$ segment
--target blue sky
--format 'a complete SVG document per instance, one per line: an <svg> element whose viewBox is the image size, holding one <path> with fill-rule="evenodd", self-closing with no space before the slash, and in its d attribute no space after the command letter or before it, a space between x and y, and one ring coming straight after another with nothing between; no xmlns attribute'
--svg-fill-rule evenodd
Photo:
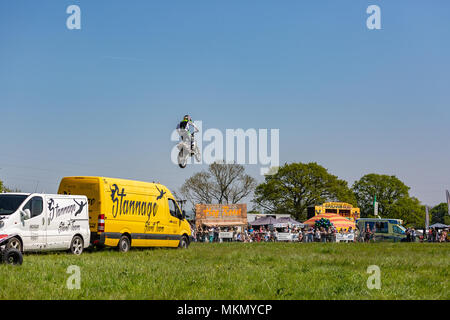
<svg viewBox="0 0 450 320"><path fill-rule="evenodd" d="M0 177L7 185L29 191L56 192L61 177L73 175L99 175L161 182L173 189L179 188L185 179L205 167L197 165L182 170L170 162L171 131L184 114L189 113L206 128L226 128L280 128L280 163L316 161L350 184L367 173L394 174L410 186L412 194L429 206L445 201L445 189L450 189L450 102L450 4L447 0L421 1L337 0L331 1L130 1L0 0L0 120L2 131L0 146ZM382 30L368 30L366 8L374 3L381 7ZM68 30L66 7L75 3L81 7L81 30ZM247 166L248 172L261 181L259 166Z"/></svg>

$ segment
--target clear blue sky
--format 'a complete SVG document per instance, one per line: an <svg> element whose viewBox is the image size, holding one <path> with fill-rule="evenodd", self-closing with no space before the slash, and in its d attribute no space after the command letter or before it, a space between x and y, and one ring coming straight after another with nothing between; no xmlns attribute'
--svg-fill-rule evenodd
<svg viewBox="0 0 450 320"><path fill-rule="evenodd" d="M445 201L445 188L450 189L450 4L449 0L417 1L344 0L316 1L246 1L230 0L160 1L0 0L0 177L7 185L29 191L56 192L61 177L72 175L99 175L161 182L173 189L179 188L185 179L205 167L196 165L183 170L170 162L170 132L186 112L202 122L205 128L280 128L280 162L317 162L351 184L366 173L394 174L410 186L411 194L430 206ZM371 3L381 6L382 30L368 30L366 9ZM68 30L66 7L75 3L81 7L81 30ZM248 172L260 179L258 166L248 166Z"/></svg>

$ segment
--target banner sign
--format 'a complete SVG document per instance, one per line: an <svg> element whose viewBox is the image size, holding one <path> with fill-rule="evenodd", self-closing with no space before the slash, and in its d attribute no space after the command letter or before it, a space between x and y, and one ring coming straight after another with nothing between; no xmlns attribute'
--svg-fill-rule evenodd
<svg viewBox="0 0 450 320"><path fill-rule="evenodd" d="M202 225L211 226L232 226L247 225L247 208L246 204L221 204L198 204L195 206L196 220L196 225L198 226Z"/></svg>
<svg viewBox="0 0 450 320"><path fill-rule="evenodd" d="M219 238L224 239L232 239L233 237L233 232L220 232L219 234Z"/></svg>
<svg viewBox="0 0 450 320"><path fill-rule="evenodd" d="M353 242L354 240L354 234L346 234L336 233L336 242L346 241L350 241Z"/></svg>
<svg viewBox="0 0 450 320"><path fill-rule="evenodd" d="M276 234L277 241L292 241L292 234L290 233L282 233L280 232Z"/></svg>

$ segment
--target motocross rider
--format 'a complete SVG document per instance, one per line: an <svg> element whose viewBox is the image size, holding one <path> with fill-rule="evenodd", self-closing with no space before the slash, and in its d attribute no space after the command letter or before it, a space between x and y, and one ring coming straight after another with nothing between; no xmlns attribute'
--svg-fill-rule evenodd
<svg viewBox="0 0 450 320"><path fill-rule="evenodd" d="M194 134L200 131L199 130L195 124L194 124L190 115L185 115L182 121L177 125L177 129L183 141L185 136L188 137L191 143L191 155L194 155L193 144L194 146L194 140L193 135ZM191 130L191 126L195 130L192 134Z"/></svg>

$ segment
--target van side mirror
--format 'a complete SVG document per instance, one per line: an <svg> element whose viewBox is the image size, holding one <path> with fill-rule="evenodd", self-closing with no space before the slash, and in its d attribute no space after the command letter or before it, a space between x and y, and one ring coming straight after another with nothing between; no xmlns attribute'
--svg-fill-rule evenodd
<svg viewBox="0 0 450 320"><path fill-rule="evenodd" d="M185 220L186 216L186 214L185 210L182 210L182 220Z"/></svg>
<svg viewBox="0 0 450 320"><path fill-rule="evenodd" d="M30 219L31 213L29 209L24 209L26 210L21 211L21 215L22 221L24 221Z"/></svg>

